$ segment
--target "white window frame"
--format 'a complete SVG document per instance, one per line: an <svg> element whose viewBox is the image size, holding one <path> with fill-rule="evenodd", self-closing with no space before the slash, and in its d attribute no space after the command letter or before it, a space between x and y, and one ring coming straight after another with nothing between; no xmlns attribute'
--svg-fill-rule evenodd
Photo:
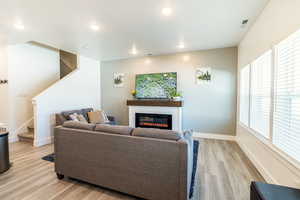
<svg viewBox="0 0 300 200"><path fill-rule="evenodd" d="M249 81L248 85L249 83L248 94L249 94L248 99L249 104L248 107L248 121L246 125L242 120L241 122L241 96L242 98L241 92L241 88L239 88L239 93L240 97L239 102L239 122L242 126L247 127L249 127L250 123L250 101L251 93L250 95L251 87L251 64L247 64L249 65L245 65L244 68L249 67L249 78L248 83ZM240 76L239 84L241 87L242 81L242 71L239 72Z"/></svg>
<svg viewBox="0 0 300 200"><path fill-rule="evenodd" d="M273 104L272 97L272 93L273 85L272 87L273 81L273 71L274 73L273 67L274 69L273 62L274 59L273 54L273 49L269 49L266 51L254 60L250 65L250 83L249 108L249 125L248 127L258 135L259 135L267 139L270 139L272 134L271 133L272 122L273 121L269 121L269 131L266 136L262 133L256 130L251 127L251 112L253 104L252 99L252 84L253 68L254 62L258 60L268 53L271 53L271 71L270 94L270 99L269 116L269 120L273 119L272 114L272 110Z"/></svg>
<svg viewBox="0 0 300 200"><path fill-rule="evenodd" d="M239 125L249 132L257 138L271 150L271 151L275 153L279 160L286 160L290 164L286 164L286 167L295 173L300 175L300 174L299 170L295 170L295 168L300 169L300 162L289 155L277 147L273 144L273 129L274 109L275 85L276 83L275 76L277 65L277 51L276 46L281 42L279 42L274 45L273 45L271 49L272 53L271 74L271 98L270 107L271 105L270 112L270 137L268 138L264 137L263 135L256 131L251 128L250 127L250 119L251 113L250 115L251 107L251 91L252 83L251 85L252 67L252 62L248 65L250 66L250 70L249 101L249 125L246 125L239 120Z"/></svg>

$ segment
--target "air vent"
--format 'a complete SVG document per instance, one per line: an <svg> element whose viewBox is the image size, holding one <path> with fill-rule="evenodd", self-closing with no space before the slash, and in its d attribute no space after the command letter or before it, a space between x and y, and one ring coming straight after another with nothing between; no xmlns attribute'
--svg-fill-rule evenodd
<svg viewBox="0 0 300 200"><path fill-rule="evenodd" d="M246 19L242 21L242 25L246 25L247 24L249 20L247 19Z"/></svg>
<svg viewBox="0 0 300 200"><path fill-rule="evenodd" d="M241 28L245 28L247 25L249 21L248 19L243 19L245 20L242 20Z"/></svg>

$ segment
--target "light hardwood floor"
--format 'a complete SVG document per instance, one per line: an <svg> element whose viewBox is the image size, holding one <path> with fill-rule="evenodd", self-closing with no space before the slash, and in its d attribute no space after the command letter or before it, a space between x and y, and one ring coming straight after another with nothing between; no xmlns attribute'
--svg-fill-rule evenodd
<svg viewBox="0 0 300 200"><path fill-rule="evenodd" d="M0 175L0 199L6 200L41 200L54 199L75 200L79 199L88 200L127 200L138 199L129 196L70 179L58 180L54 172L54 164L40 159L44 156L53 152L53 145L49 145L39 148L35 148L26 143L19 142L10 145L10 154L13 165L9 171ZM201 139L199 153L194 196L192 200L249 200L249 185L252 180L264 181L262 178L235 142Z"/></svg>

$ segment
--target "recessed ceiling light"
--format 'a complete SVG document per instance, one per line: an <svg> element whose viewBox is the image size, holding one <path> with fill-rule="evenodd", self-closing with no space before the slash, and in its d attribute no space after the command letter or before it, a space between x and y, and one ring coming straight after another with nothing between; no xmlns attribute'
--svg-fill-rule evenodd
<svg viewBox="0 0 300 200"><path fill-rule="evenodd" d="M186 48L185 47L184 43L180 43L177 47L180 49Z"/></svg>
<svg viewBox="0 0 300 200"><path fill-rule="evenodd" d="M172 9L168 7L162 9L162 14L165 16L170 16L172 13Z"/></svg>
<svg viewBox="0 0 300 200"><path fill-rule="evenodd" d="M90 27L93 31L98 31L99 30L99 26L96 24L91 24Z"/></svg>
<svg viewBox="0 0 300 200"><path fill-rule="evenodd" d="M138 53L136 49L136 47L133 47L131 51L129 52L133 55L136 55Z"/></svg>
<svg viewBox="0 0 300 200"><path fill-rule="evenodd" d="M138 54L137 53L137 52L134 48L134 51L133 49L131 53L134 55Z"/></svg>
<svg viewBox="0 0 300 200"><path fill-rule="evenodd" d="M24 26L22 23L18 22L19 23L14 24L14 27L19 30L24 30L25 27Z"/></svg>

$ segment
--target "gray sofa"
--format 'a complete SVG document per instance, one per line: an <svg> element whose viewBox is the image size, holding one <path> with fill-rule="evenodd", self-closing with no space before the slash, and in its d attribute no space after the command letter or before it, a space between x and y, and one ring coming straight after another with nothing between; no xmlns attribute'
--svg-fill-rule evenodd
<svg viewBox="0 0 300 200"><path fill-rule="evenodd" d="M151 200L187 200L191 181L193 161L193 141L190 135L182 135L176 132L156 129L131 128L124 126L96 125L92 124L83 124L72 122L65 122L63 126L56 127L54 132L55 162L55 171L60 180L65 176L74 178L124 193L138 197Z"/></svg>

